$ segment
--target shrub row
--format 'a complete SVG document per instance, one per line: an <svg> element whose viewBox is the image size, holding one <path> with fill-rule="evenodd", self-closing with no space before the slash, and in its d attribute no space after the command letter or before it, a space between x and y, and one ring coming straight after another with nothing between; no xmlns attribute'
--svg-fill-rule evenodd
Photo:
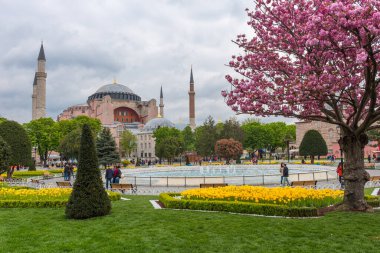
<svg viewBox="0 0 380 253"><path fill-rule="evenodd" d="M67 201L57 200L37 200L39 201L32 200L34 201L28 200L0 200L0 208L50 208L63 207L66 205Z"/></svg>
<svg viewBox="0 0 380 253"><path fill-rule="evenodd" d="M272 216L295 217L313 217L318 216L318 212L317 208L309 207L290 207L282 205L269 204L265 204L245 202L233 201L200 200L195 200L181 199L173 198L179 194L161 193L158 199L164 204L166 208L181 209L201 210L216 211L220 211L238 213L256 214L261 215Z"/></svg>
<svg viewBox="0 0 380 253"><path fill-rule="evenodd" d="M65 200L56 200L58 199L52 200L53 199L38 200L32 199L34 200L0 200L0 208L52 208L65 207L69 199ZM112 201L116 201L120 200L122 194L114 192L108 191L107 192L110 200ZM22 189L21 187L18 188Z"/></svg>

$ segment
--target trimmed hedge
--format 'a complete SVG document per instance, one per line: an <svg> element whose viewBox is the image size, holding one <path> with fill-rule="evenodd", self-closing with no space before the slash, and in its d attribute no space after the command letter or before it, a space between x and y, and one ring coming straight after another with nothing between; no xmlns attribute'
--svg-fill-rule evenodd
<svg viewBox="0 0 380 253"><path fill-rule="evenodd" d="M214 211L220 211L236 213L242 213L263 215L270 216L297 217L313 217L318 216L318 212L317 208L307 207L289 207L281 205L267 204L233 201L198 200L178 199L174 198L174 196L178 196L178 194L163 193L159 195L159 200L164 204L166 208L179 209L201 210Z"/></svg>
<svg viewBox="0 0 380 253"><path fill-rule="evenodd" d="M68 198L67 200L0 200L0 208L58 208L65 207L68 202ZM121 199L121 194L115 192L107 191L109 199L112 201L117 201ZM24 187L19 187L16 189L24 189ZM16 187L11 187L14 188ZM26 186L25 189L27 188Z"/></svg>
<svg viewBox="0 0 380 253"><path fill-rule="evenodd" d="M57 200L43 200L39 201L19 200L0 200L0 208L53 208L62 207L66 206L67 201Z"/></svg>

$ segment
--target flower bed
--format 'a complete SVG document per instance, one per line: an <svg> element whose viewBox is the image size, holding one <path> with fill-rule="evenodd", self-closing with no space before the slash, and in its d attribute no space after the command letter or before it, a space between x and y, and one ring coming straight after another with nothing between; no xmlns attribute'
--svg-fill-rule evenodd
<svg viewBox="0 0 380 253"><path fill-rule="evenodd" d="M0 207L56 207L65 206L68 200L72 190L71 188L56 188L36 189L12 188L0 188ZM120 200L121 195L118 193L107 191L109 198L113 201Z"/></svg>
<svg viewBox="0 0 380 253"><path fill-rule="evenodd" d="M182 192L181 195L184 199L195 200L205 200L234 201L249 202L265 204L285 205L291 207L313 207L320 208L339 203L342 201L343 195L343 191L337 190L323 189L319 190L313 189L281 187L270 188L254 186L226 186L228 187L212 188L190 189Z"/></svg>

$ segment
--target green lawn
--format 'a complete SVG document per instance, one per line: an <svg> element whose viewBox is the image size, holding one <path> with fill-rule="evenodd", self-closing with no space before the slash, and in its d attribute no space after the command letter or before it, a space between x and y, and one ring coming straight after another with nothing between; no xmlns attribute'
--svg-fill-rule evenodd
<svg viewBox="0 0 380 253"><path fill-rule="evenodd" d="M119 201L113 202L112 214L108 216L86 220L65 220L64 215L64 209L0 209L0 252L112 252L242 252L379 252L380 246L380 212L372 214L354 213L331 213L322 218L306 219L267 218L223 213L215 213L191 211L159 210L154 210L148 200L158 197L136 196L128 196L132 201Z"/></svg>

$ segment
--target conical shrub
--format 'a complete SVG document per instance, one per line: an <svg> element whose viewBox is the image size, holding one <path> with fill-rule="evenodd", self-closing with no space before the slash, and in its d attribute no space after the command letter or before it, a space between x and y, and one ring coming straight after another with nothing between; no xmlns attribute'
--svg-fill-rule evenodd
<svg viewBox="0 0 380 253"><path fill-rule="evenodd" d="M74 219L85 219L93 217L102 216L109 214L111 207L111 202L103 186L103 183L101 179L101 174L99 169L94 140L90 128L87 124L83 126L81 140L78 169L76 180L73 187L73 190L65 211L67 217Z"/></svg>

